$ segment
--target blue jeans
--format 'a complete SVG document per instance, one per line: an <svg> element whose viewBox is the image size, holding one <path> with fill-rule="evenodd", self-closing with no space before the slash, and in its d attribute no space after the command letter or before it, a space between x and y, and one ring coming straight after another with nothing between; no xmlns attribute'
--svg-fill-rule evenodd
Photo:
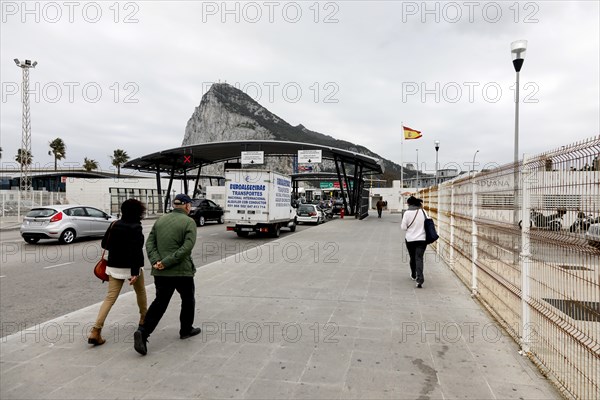
<svg viewBox="0 0 600 400"><path fill-rule="evenodd" d="M406 246L409 253L410 259L411 276L416 278L417 283L424 284L424 253L426 249L427 245L425 241L414 241L410 242L406 241Z"/></svg>

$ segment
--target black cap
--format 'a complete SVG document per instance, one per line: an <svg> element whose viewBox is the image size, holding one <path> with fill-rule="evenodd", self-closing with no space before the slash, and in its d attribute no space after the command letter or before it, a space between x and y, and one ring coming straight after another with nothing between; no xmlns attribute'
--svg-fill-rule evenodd
<svg viewBox="0 0 600 400"><path fill-rule="evenodd" d="M176 195L174 201L173 199L173 204L177 205L188 204L186 203L191 203L192 200L191 199L188 195L184 194L178 194L179 195Z"/></svg>

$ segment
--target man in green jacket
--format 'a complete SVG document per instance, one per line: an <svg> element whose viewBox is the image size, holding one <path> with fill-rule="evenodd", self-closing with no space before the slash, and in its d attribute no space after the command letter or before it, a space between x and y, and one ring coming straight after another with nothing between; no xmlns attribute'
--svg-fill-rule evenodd
<svg viewBox="0 0 600 400"><path fill-rule="evenodd" d="M196 239L196 226L193 220L188 216L191 205L191 198L185 194L178 194L173 201L174 208L172 212L159 218L155 223L148 237L146 244L146 251L152 267L152 274L155 280L156 298L150 306L145 317L144 325L139 327L134 334L134 347L137 352L143 355L147 355L147 340L158 324L165 312L175 290L179 293L181 300L180 323L180 338L185 339L200 333L200 328L193 328L195 309L195 289L194 280L195 268L191 255Z"/></svg>

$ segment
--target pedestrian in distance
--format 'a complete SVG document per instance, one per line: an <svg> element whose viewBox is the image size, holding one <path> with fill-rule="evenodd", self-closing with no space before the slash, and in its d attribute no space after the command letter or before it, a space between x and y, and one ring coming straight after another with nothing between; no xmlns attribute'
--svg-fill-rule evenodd
<svg viewBox="0 0 600 400"><path fill-rule="evenodd" d="M381 218L382 216L382 211L384 207L386 202L383 201L383 198L379 198L381 199L376 203L377 212L378 214L378 218Z"/></svg>
<svg viewBox="0 0 600 400"><path fill-rule="evenodd" d="M144 256L143 252L144 240L141 223L146 209L143 203L135 199L128 199L121 204L121 218L110 226L103 238L101 244L102 248L108 250L108 256L106 272L109 277L108 289L107 294L101 306L95 323L88 338L88 344L101 345L105 343L105 339L100 334L106 319L120 292L126 279L133 287L135 292L140 315L139 326L143 326L147 308L147 297L145 288L143 271L144 261Z"/></svg>
<svg viewBox="0 0 600 400"><path fill-rule="evenodd" d="M179 339L185 339L199 334L202 329L193 327L195 308L195 287L194 283L195 267L191 256L196 240L196 225L193 219L188 216L191 206L191 198L185 194L178 194L173 201L173 209L171 213L164 215L157 220L153 226L146 243L146 251L152 267L156 292L156 296L149 308L145 318L144 325L139 327L134 333L134 349L142 355L146 355L148 338L153 332L164 314L175 291L179 293L181 300Z"/></svg>
<svg viewBox="0 0 600 400"><path fill-rule="evenodd" d="M417 288L422 288L424 283L424 254L427 245L426 240L426 235L424 227L425 218L425 214L422 208L422 200L411 196L407 199L408 209L404 213L401 225L401 229L406 230L405 239L406 245L410 258L411 279L417 282L416 285Z"/></svg>

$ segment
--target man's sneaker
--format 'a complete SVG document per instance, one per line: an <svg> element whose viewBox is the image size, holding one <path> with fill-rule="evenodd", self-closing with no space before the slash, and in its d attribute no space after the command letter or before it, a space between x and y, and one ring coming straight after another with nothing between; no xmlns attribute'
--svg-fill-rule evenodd
<svg viewBox="0 0 600 400"><path fill-rule="evenodd" d="M416 288L423 288L423 287L422 283L417 283L416 286Z"/></svg>
<svg viewBox="0 0 600 400"><path fill-rule="evenodd" d="M411 276L411 280L416 281L416 276L411 273L410 278Z"/></svg>
<svg viewBox="0 0 600 400"><path fill-rule="evenodd" d="M186 339L190 337L198 335L200 332L201 334L201 329L199 328L192 328L188 333L184 334L181 334L180 332L180 339Z"/></svg>
<svg viewBox="0 0 600 400"><path fill-rule="evenodd" d="M134 333L134 348L138 353L142 355L146 355L147 353L147 337L144 337L144 335L142 331L138 329Z"/></svg>

